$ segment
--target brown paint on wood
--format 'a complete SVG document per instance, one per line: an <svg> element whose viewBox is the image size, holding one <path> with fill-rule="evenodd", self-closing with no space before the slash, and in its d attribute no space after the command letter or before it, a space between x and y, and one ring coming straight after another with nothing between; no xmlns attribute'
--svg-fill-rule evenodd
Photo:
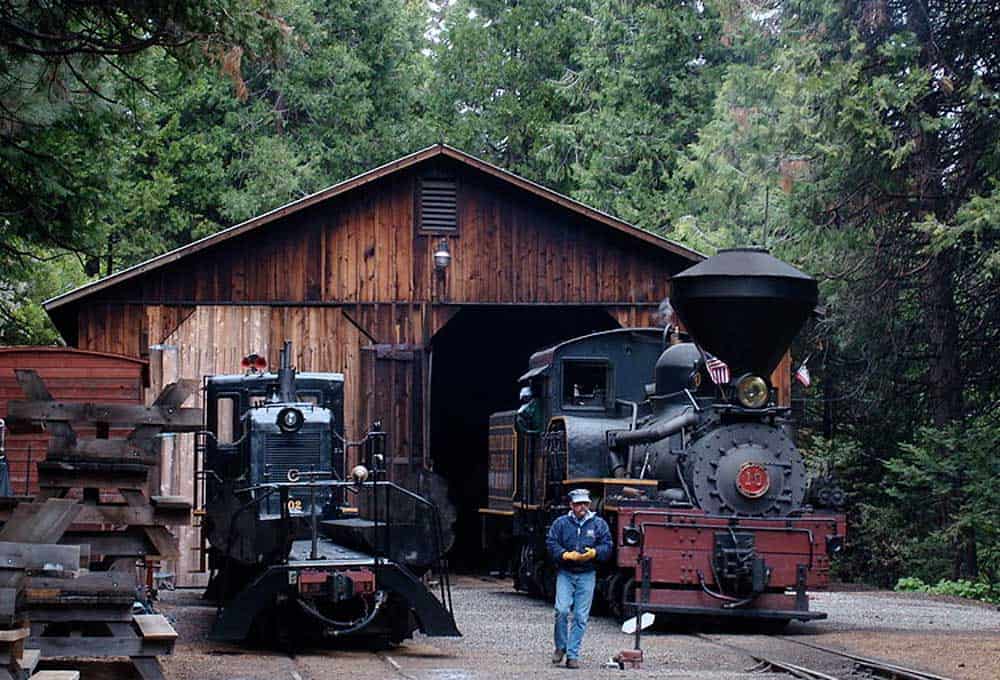
<svg viewBox="0 0 1000 680"><path fill-rule="evenodd" d="M80 345L133 355L140 351L136 337L149 322L144 307L168 302L178 326L193 303L243 302L409 302L433 301L472 302L658 302L665 294L669 274L683 265L672 253L636 244L635 239L575 214L563 212L540 198L522 195L487 177L463 177L459 209L460 231L447 237L454 259L443 277L433 270L432 255L442 237L421 235L413 228L413 175L390 178L343 197L338 205L317 206L273 228L254 233L252 245L230 240L225 249L205 250L158 270L157 276L132 278L128 284L103 290L104 300L81 303L77 322ZM155 324L170 334L169 321Z"/></svg>

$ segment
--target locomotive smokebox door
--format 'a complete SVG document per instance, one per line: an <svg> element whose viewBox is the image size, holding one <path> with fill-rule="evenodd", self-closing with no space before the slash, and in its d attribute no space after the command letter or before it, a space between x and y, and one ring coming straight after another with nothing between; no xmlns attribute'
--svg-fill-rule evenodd
<svg viewBox="0 0 1000 680"><path fill-rule="evenodd" d="M804 463L790 439L779 429L760 423L740 423L721 427L695 442L689 449L686 471L699 507L713 514L737 513L754 516L784 516L801 505L805 494L806 472Z"/></svg>

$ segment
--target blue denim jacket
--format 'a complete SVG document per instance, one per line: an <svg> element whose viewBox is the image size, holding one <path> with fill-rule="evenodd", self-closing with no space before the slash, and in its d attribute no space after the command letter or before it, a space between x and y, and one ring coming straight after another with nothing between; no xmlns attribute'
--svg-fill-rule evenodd
<svg viewBox="0 0 1000 680"><path fill-rule="evenodd" d="M571 511L557 519L550 528L546 541L546 546L551 558L560 568L573 572L584 572L596 569L596 562L609 560L613 546L609 528L606 522L592 511L579 521ZM562 561L562 553L568 551L582 552L591 547L597 551L597 559L584 562Z"/></svg>

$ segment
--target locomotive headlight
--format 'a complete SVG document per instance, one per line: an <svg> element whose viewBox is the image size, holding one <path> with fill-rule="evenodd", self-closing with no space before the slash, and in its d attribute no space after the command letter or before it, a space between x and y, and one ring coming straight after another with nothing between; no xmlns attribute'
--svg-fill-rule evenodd
<svg viewBox="0 0 1000 680"><path fill-rule="evenodd" d="M302 412L297 409L289 407L283 409L278 413L277 420L277 425L282 432L289 433L298 431L303 426L304 418Z"/></svg>
<svg viewBox="0 0 1000 680"><path fill-rule="evenodd" d="M624 529L622 538L623 542L626 546L637 546L641 541L641 533L638 528L629 526Z"/></svg>
<svg viewBox="0 0 1000 680"><path fill-rule="evenodd" d="M745 408L761 408L767 403L768 395L768 387L764 379L758 376L750 375L746 375L738 381L736 392L739 401Z"/></svg>

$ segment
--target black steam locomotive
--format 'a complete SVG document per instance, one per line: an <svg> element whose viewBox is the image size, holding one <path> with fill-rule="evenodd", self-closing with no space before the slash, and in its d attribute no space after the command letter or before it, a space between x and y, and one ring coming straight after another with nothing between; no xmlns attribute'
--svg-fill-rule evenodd
<svg viewBox="0 0 1000 680"><path fill-rule="evenodd" d="M205 384L206 433L199 446L203 462L203 534L207 539L211 577L205 597L217 600L220 610L210 635L214 640L240 641L253 637L281 646L319 643L347 636L365 636L383 642L399 642L418 628L427 635L457 636L442 549L440 521L435 506L423 498L382 479L385 436L377 426L364 438L365 461L345 477L345 441L343 431L343 375L331 373L297 373L290 365L290 343L285 343L278 372L265 372L266 361L253 355L244 360L245 374L208 377ZM433 567L438 571L440 593L436 597L419 577Z"/></svg>
<svg viewBox="0 0 1000 680"><path fill-rule="evenodd" d="M818 301L816 281L759 249L726 250L673 277L671 302L684 329L621 329L577 338L534 354L522 379L520 410L493 414L490 425L489 506L480 510L492 541L504 536L515 544L515 587L551 596L555 569L545 558L544 537L553 519L567 510L566 493L570 488L589 487L597 508L610 524L616 547L612 561L600 575L598 594L611 612L622 618L637 609L664 614L766 619L779 626L790 620L823 618L826 614L809 611L807 590L827 584L830 555L839 549L845 533L845 517L833 508L821 509L810 497L805 463L790 435L789 408L779 404L771 375Z"/></svg>

